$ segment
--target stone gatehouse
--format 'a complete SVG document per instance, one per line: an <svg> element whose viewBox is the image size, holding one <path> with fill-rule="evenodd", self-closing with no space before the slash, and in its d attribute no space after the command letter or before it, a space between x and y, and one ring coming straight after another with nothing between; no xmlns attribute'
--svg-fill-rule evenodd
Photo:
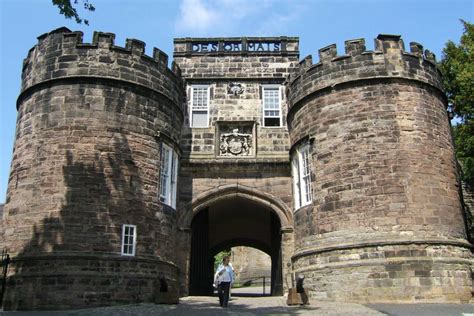
<svg viewBox="0 0 474 316"><path fill-rule="evenodd" d="M95 33L91 44L82 42L82 33L61 28L41 36L24 61L21 91L17 103L18 115L15 145L3 220L2 246L8 248L12 258L5 300L5 309L55 309L141 302L167 302L186 295L205 295L212 292L212 255L233 246L251 246L271 256L271 294L282 295L293 285L294 274L304 274L310 294L318 299L359 302L466 302L471 300L472 246L467 239L445 98L433 54L412 42L408 52L399 36L378 35L374 51L367 51L363 39L347 41L342 55L333 44L320 50L317 63L309 56L300 61L298 37L184 38L174 40L174 60L168 69L168 55L155 48L151 57L144 54L144 42L128 38L125 47L115 46L113 33Z"/></svg>

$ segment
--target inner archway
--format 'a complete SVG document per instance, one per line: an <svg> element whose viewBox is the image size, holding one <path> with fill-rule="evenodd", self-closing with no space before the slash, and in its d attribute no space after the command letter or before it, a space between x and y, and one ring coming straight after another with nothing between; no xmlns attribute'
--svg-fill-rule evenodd
<svg viewBox="0 0 474 316"><path fill-rule="evenodd" d="M217 199L195 214L191 224L191 250L189 284L189 295L211 295L213 291L212 285L213 277L213 256L223 250L236 246L246 246L258 249L268 254L271 258L271 295L282 295L283 291L282 277L281 226L279 217L269 205L239 195L235 195L224 199Z"/></svg>
<svg viewBox="0 0 474 316"><path fill-rule="evenodd" d="M230 254L230 261L233 267L235 279L235 283L232 286L232 296L251 297L256 297L267 296L271 294L271 259L270 255L254 247L242 246L235 246L220 253L221 255L215 257L215 261L214 266L217 266L224 254Z"/></svg>

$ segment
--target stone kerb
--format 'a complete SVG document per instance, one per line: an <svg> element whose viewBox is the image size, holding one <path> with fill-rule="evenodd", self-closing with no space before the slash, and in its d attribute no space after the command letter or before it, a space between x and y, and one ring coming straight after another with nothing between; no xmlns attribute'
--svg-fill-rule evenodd
<svg viewBox="0 0 474 316"><path fill-rule="evenodd" d="M311 54L301 61L295 76L289 78L287 87L290 112L292 107L296 105L303 99L316 92L348 82L373 79L396 78L414 80L430 85L442 91L441 75L435 64L435 55L428 50L423 51L423 46L414 42L410 42L410 52L405 51L403 40L397 35L380 34L375 40L375 51L367 51L364 38L345 41L345 55L337 55L337 48L335 44L326 47L319 50L319 63L313 63Z"/></svg>
<svg viewBox="0 0 474 316"><path fill-rule="evenodd" d="M177 105L182 107L183 87L180 68L173 62L170 69L168 65L168 56L159 49L154 48L152 57L144 54L145 48L145 43L135 39L127 39L125 47L114 46L115 33L94 32L92 43L83 43L83 32L71 32L68 28L63 27L38 37L38 43L29 52L23 64L22 87L22 93L19 98L19 104L23 96L31 88L39 84L59 80L74 78L93 78L114 80L143 87L163 95Z"/></svg>

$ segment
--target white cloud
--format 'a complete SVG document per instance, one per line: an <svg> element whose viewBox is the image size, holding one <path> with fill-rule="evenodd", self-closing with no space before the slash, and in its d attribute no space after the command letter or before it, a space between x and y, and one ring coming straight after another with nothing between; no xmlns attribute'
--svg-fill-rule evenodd
<svg viewBox="0 0 474 316"><path fill-rule="evenodd" d="M298 18L299 14L297 11L293 11L286 14L277 13L273 13L267 18L261 21L260 25L256 31L258 36L269 36L280 35L281 32L286 33L289 24L293 22Z"/></svg>
<svg viewBox="0 0 474 316"><path fill-rule="evenodd" d="M180 7L180 16L177 22L177 28L182 31L189 30L195 33L205 32L211 28L213 23L216 19L217 13L200 0L183 0Z"/></svg>
<svg viewBox="0 0 474 316"><path fill-rule="evenodd" d="M178 35L183 36L227 36L250 35L260 36L267 35L274 35L278 32L285 31L289 23L296 19L298 14L300 5L290 0L183 0L180 5L180 12L175 22Z"/></svg>

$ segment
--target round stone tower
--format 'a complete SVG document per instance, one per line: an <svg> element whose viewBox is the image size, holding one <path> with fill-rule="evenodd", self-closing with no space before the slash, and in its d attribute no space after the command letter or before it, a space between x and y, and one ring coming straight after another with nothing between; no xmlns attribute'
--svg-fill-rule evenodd
<svg viewBox="0 0 474 316"><path fill-rule="evenodd" d="M403 43L399 36L379 35L375 42L375 51L366 51L364 40L346 41L345 55L337 56L336 46L332 45L319 51L320 62L312 65L311 56L301 62L299 71L288 84L289 111L288 121L293 152L302 144L309 145L311 172L312 202L295 210L295 253L292 259L294 271L306 275L305 285L317 298L361 302L465 302L471 299L471 245L467 240L458 190L457 174L445 97L442 90L440 75L435 65L434 55L415 42L410 44L411 52L405 52Z"/></svg>
<svg viewBox="0 0 474 316"><path fill-rule="evenodd" d="M82 33L61 28L40 37L37 45L32 48L24 62L22 88L17 104L18 114L16 137L4 217L4 235L2 246L6 247L12 257L5 300L5 309L53 309L156 301L165 294L177 297L177 268L174 255L176 222L175 210L159 200L160 154L163 144L179 152L178 146L183 116L183 87L178 67L167 68L168 57L155 47L152 57L144 55L144 42L128 38L125 48L114 46L114 33L95 33L91 44L82 43Z"/></svg>

